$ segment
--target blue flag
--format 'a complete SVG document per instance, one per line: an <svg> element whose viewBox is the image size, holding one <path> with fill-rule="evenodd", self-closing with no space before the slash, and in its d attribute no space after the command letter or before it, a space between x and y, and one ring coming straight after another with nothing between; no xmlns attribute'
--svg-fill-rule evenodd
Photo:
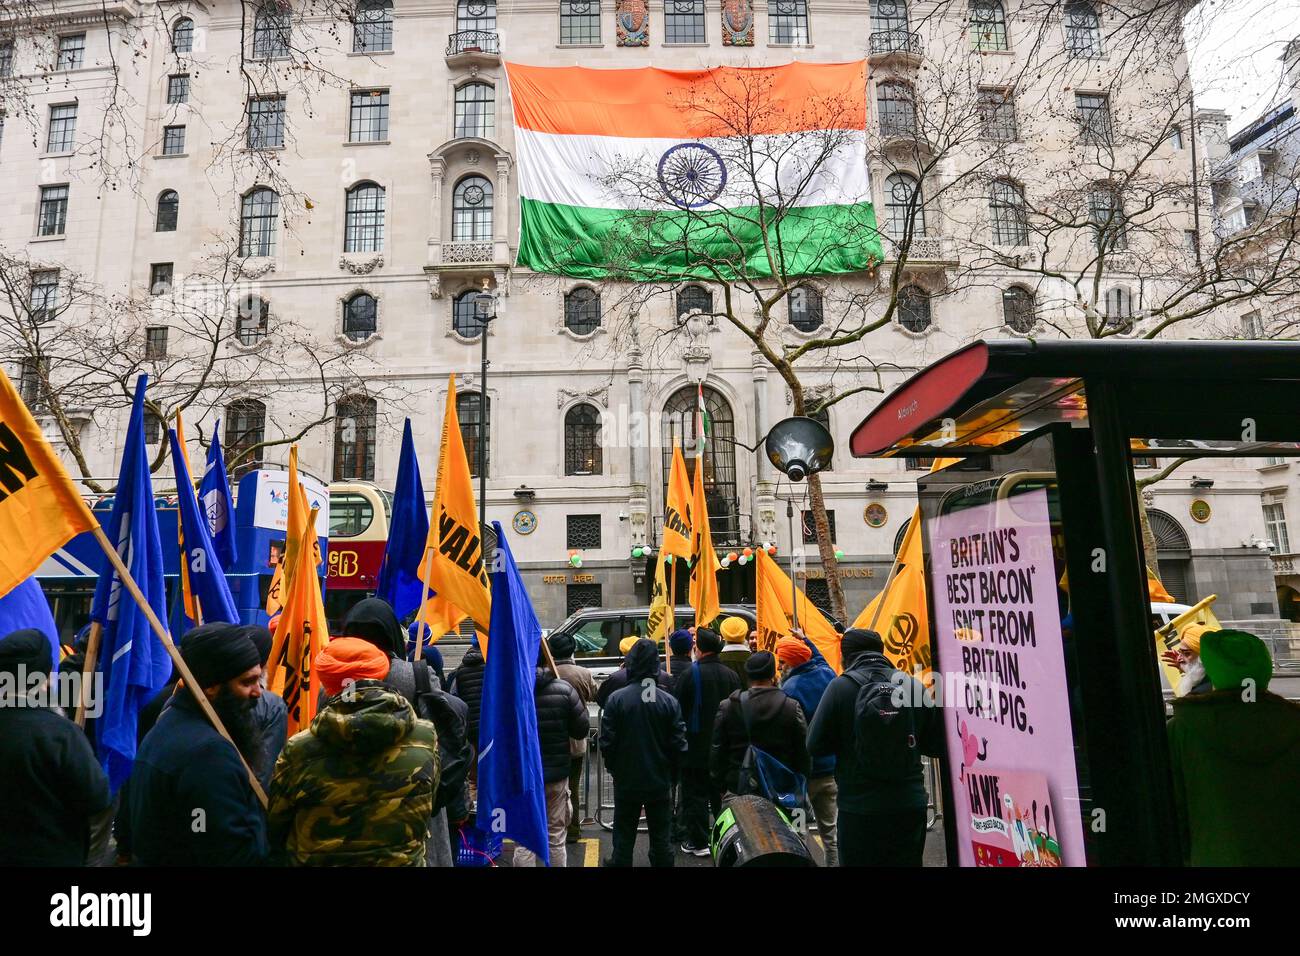
<svg viewBox="0 0 1300 956"><path fill-rule="evenodd" d="M376 596L389 602L400 621L419 610L423 586L417 575L428 535L429 523L418 462L416 456L409 417L405 422L401 454L399 461L389 535L378 578Z"/></svg>
<svg viewBox="0 0 1300 956"><path fill-rule="evenodd" d="M187 564L191 591L197 599L204 623L222 622L239 624L239 616L205 519L200 513L191 480L175 429L168 429L178 493L178 507L184 545L179 558Z"/></svg>
<svg viewBox="0 0 1300 956"><path fill-rule="evenodd" d="M492 608L481 700L478 763L478 828L498 836L508 836L549 863L546 799L534 696L536 667L542 632L499 522L493 522L498 546L491 581Z"/></svg>
<svg viewBox="0 0 1300 956"><path fill-rule="evenodd" d="M135 753L138 712L158 693L172 672L172 663L164 647L151 630L148 620L105 558L103 570L98 580L90 617L104 626L97 668L102 675L103 713L97 723L97 753L115 793L128 777ZM102 528L160 621L167 621L163 558L144 436L144 397L147 375L137 379L134 403L126 437L124 454L111 515Z"/></svg>
<svg viewBox="0 0 1300 956"><path fill-rule="evenodd" d="M205 515L217 558L223 568L228 570L235 567L238 556L235 532L233 499L220 442L220 419L214 427L212 440L207 454L205 470L198 492L199 503Z"/></svg>
<svg viewBox="0 0 1300 956"><path fill-rule="evenodd" d="M58 672L59 654L58 631L48 601L35 577L28 577L0 599L0 638L16 630L35 629L42 632L50 640L53 663L53 672Z"/></svg>

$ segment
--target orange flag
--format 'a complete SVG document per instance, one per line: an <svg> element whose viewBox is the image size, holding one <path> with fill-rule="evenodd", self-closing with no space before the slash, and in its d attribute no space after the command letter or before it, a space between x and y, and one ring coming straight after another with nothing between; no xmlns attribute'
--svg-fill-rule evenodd
<svg viewBox="0 0 1300 956"><path fill-rule="evenodd" d="M833 669L838 673L842 671L840 636L831 623L817 607L810 602L802 589L798 589L793 597L791 581L776 561L762 549L756 549L756 576L757 590L756 615L761 642L764 638L764 632L782 637L788 634L792 625L794 601L798 601L798 618L800 627ZM774 646L766 649L774 652Z"/></svg>
<svg viewBox="0 0 1300 956"><path fill-rule="evenodd" d="M78 534L99 525L65 472L60 461L5 373L0 369L0 543L0 596L4 596L30 576L48 557Z"/></svg>
<svg viewBox="0 0 1300 956"><path fill-rule="evenodd" d="M693 501L691 509L694 544L694 562L690 583L690 602L696 612L696 626L706 626L719 616L721 610L716 576L719 565L712 542L703 481L703 458L699 457L695 468Z"/></svg>
<svg viewBox="0 0 1300 956"><path fill-rule="evenodd" d="M185 617L196 624L201 624L201 607L197 597L193 594L189 578L188 561L183 560L179 562L183 604ZM184 459L186 474L192 475L181 414L178 409L176 417L176 429L177 441ZM178 543L180 554L185 555L182 521L177 520ZM194 495L194 490L192 486L188 489L181 489L178 482L177 495L187 493Z"/></svg>
<svg viewBox="0 0 1300 956"><path fill-rule="evenodd" d="M693 552L691 520L690 516L692 492L680 444L675 442L673 453L665 512L661 552L689 561Z"/></svg>

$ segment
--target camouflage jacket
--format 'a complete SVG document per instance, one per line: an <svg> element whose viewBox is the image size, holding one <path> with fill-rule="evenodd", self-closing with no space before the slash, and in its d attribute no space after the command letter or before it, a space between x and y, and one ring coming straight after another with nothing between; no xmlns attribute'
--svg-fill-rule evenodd
<svg viewBox="0 0 1300 956"><path fill-rule="evenodd" d="M269 794L268 825L272 848L285 850L290 866L423 866L433 800L440 773L436 731L432 723L418 719L405 698L377 681L360 681L351 689L329 699L307 730L294 735L287 743L277 763Z"/></svg>

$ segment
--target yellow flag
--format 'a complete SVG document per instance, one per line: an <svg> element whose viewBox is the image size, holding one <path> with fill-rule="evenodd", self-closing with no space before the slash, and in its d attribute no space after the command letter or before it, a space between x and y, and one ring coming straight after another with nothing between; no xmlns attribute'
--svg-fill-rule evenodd
<svg viewBox="0 0 1300 956"><path fill-rule="evenodd" d="M96 520L72 484L57 456L6 375L0 369L0 543L0 598L33 574L43 561L78 534L98 526Z"/></svg>
<svg viewBox="0 0 1300 956"><path fill-rule="evenodd" d="M838 673L842 670L839 633L821 611L809 601L803 590L799 589L792 595L791 579L762 548L754 551L757 558L756 575L760 641L765 626L772 630L780 630L778 638L789 633L793 621L794 601L798 601L798 619L800 627L833 669ZM768 610L764 605L775 604L775 610Z"/></svg>
<svg viewBox="0 0 1300 956"><path fill-rule="evenodd" d="M1167 683L1171 690L1176 690L1182 675L1178 668L1164 659L1163 654L1176 648L1181 641L1181 632L1187 625L1195 623L1204 625L1212 630L1222 630L1222 624L1211 609L1211 605L1218 598L1216 593L1203 599L1159 629L1154 632L1158 659Z"/></svg>
<svg viewBox="0 0 1300 956"><path fill-rule="evenodd" d="M692 535L690 515L692 492L680 444L675 442L669 480L661 550L678 558L689 560L692 555Z"/></svg>
<svg viewBox="0 0 1300 956"><path fill-rule="evenodd" d="M704 462L702 457L698 457L695 471L693 500L691 509L694 544L694 562L690 583L690 602L696 613L696 626L706 626L719 616L721 610L716 576L719 565L712 541L703 481Z"/></svg>
<svg viewBox="0 0 1300 956"><path fill-rule="evenodd" d="M898 669L925 680L932 666L922 544L920 510L918 506L911 519L896 560L898 567L886 589L872 599L854 622L853 627L874 629L882 636L885 654Z"/></svg>
<svg viewBox="0 0 1300 956"><path fill-rule="evenodd" d="M1170 603L1177 603L1175 599L1165 588L1150 568L1147 568L1147 581L1150 600L1153 602Z"/></svg>
<svg viewBox="0 0 1300 956"><path fill-rule="evenodd" d="M329 636L317 569L319 562L319 543L316 539L317 509L308 510L305 492L298 479L297 450L295 445L290 451L289 472L289 501L285 553L281 563L283 603L268 664L268 687L283 698L288 709L288 735L307 729L315 715L320 688L319 678L313 673L312 664Z"/></svg>
<svg viewBox="0 0 1300 956"><path fill-rule="evenodd" d="M650 640L666 644L668 636L674 626L672 605L669 600L665 567L666 552L661 549L658 556L647 624L647 636Z"/></svg>
<svg viewBox="0 0 1300 956"><path fill-rule="evenodd" d="M197 597L193 594L189 578L187 560L179 561L183 604L185 616L197 624L201 623L201 608ZM177 440L184 461L186 474L193 475L190 465L181 413L178 409L176 417L176 428ZM178 518L177 525L179 554L185 555L183 524ZM177 495L187 493L194 495L194 490L192 486L188 489L182 489L178 481ZM204 510L200 508L198 513L203 514Z"/></svg>
<svg viewBox="0 0 1300 956"><path fill-rule="evenodd" d="M433 641L456 629L467 616L473 620L479 632L488 632L491 600L471 476L457 415L455 377L453 373L449 383L430 528L418 575L436 594L428 600L423 621L428 624Z"/></svg>

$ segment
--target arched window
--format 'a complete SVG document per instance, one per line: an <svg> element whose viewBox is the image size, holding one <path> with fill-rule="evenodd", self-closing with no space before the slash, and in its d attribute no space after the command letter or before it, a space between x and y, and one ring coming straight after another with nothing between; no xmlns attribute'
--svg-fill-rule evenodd
<svg viewBox="0 0 1300 956"><path fill-rule="evenodd" d="M565 475L596 475L602 473L602 451L600 443L601 416L591 404L579 404L570 409L565 415Z"/></svg>
<svg viewBox="0 0 1300 956"><path fill-rule="evenodd" d="M482 332L483 324L477 315L475 305L475 298L478 293L474 290L468 290L456 296L453 301L453 315L452 319L453 331L464 338L477 338Z"/></svg>
<svg viewBox="0 0 1300 956"><path fill-rule="evenodd" d="M269 304L259 296L250 295L240 298L236 304L236 334L241 344L247 346L256 345L267 336L269 324Z"/></svg>
<svg viewBox="0 0 1300 956"><path fill-rule="evenodd" d="M376 431L377 406L374 399L364 396L346 396L339 399L336 405L333 481L360 480L373 481L375 472L374 461L376 442Z"/></svg>
<svg viewBox="0 0 1300 956"><path fill-rule="evenodd" d="M813 332L823 325L823 297L817 289L807 286L799 286L789 294L790 323L798 330L804 332Z"/></svg>
<svg viewBox="0 0 1300 956"><path fill-rule="evenodd" d="M998 179L991 182L990 201L990 213L993 243L997 245L1022 246L1028 244L1028 225L1023 186L1012 180Z"/></svg>
<svg viewBox="0 0 1300 956"><path fill-rule="evenodd" d="M494 88L489 84L477 81L464 84L455 90L455 121L454 136L459 137L468 137L491 138L495 132Z"/></svg>
<svg viewBox="0 0 1300 956"><path fill-rule="evenodd" d="M1033 293L1021 286L1012 286L1003 291L1003 318L1005 325L1014 331L1023 334L1029 333L1036 323L1036 307Z"/></svg>
<svg viewBox="0 0 1300 956"><path fill-rule="evenodd" d="M722 394L706 385L702 390L708 420L708 440L705 445L703 482L712 536L717 546L739 544L740 538L735 443L735 422L733 410ZM674 443L681 443L689 476L693 481L696 464L697 385L689 385L674 393L665 404L661 428L663 500L667 500L667 483L670 475Z"/></svg>
<svg viewBox="0 0 1300 956"><path fill-rule="evenodd" d="M172 32L172 48L174 53L191 53L193 48L194 25L193 20L187 17L182 17L176 22Z"/></svg>
<svg viewBox="0 0 1300 956"><path fill-rule="evenodd" d="M1155 509L1147 509L1147 516L1157 547L1157 570L1159 579L1176 602L1190 604L1197 600L1192 584L1190 543L1186 532L1178 521L1165 512Z"/></svg>
<svg viewBox="0 0 1300 956"><path fill-rule="evenodd" d="M240 239L240 256L245 257L274 255L276 234L278 225L279 198L276 192L269 188L257 187L242 198L241 210Z"/></svg>
<svg viewBox="0 0 1300 956"><path fill-rule="evenodd" d="M456 185L453 195L452 241L487 241L493 238L493 190L491 182L485 177L475 175L464 178Z"/></svg>
<svg viewBox="0 0 1300 956"><path fill-rule="evenodd" d="M702 313L708 315L713 313L713 295L711 291L701 286L692 284L685 286L677 292L677 318L680 320L687 316L693 310L697 309Z"/></svg>
<svg viewBox="0 0 1300 956"><path fill-rule="evenodd" d="M1124 211L1122 198L1118 190L1110 184L1099 184L1091 189L1088 196L1089 214L1093 226L1095 245L1099 252L1121 251L1127 248L1126 216Z"/></svg>
<svg viewBox="0 0 1300 956"><path fill-rule="evenodd" d="M262 462L261 448L251 452L247 457L240 457L246 452L265 442L266 406L260 401L249 399L240 399L232 402L226 408L223 444L226 460L232 463L230 471L232 477L236 478L259 467Z"/></svg>
<svg viewBox="0 0 1300 956"><path fill-rule="evenodd" d="M870 7L871 29L873 34L896 32L906 32L908 28L908 10L906 0L871 0ZM878 51L873 48L873 52L884 52Z"/></svg>
<svg viewBox="0 0 1300 956"><path fill-rule="evenodd" d="M366 292L357 292L345 301L343 309L343 333L350 341L364 341L377 332L377 299Z"/></svg>
<svg viewBox="0 0 1300 956"><path fill-rule="evenodd" d="M577 335L589 335L601 326L601 317L600 296L594 289L584 286L579 286L566 293L564 300L564 317L565 327L571 332Z"/></svg>
<svg viewBox="0 0 1300 956"><path fill-rule="evenodd" d="M173 190L166 190L159 195L156 219L156 232L172 232L177 230L179 207L179 197L177 192Z"/></svg>
<svg viewBox="0 0 1300 956"><path fill-rule="evenodd" d="M291 13L289 6L279 0L270 0L256 12L254 23L252 56L254 60L263 60L289 57L290 47Z"/></svg>
<svg viewBox="0 0 1300 956"><path fill-rule="evenodd" d="M348 190L346 198L345 252L374 252L383 250L385 210L385 190L374 182L363 182Z"/></svg>
<svg viewBox="0 0 1300 956"><path fill-rule="evenodd" d="M981 51L1003 51L1009 49L1008 35L1004 9L1000 0L971 0L970 11L970 25L973 39L974 49Z"/></svg>
<svg viewBox="0 0 1300 956"><path fill-rule="evenodd" d="M388 51L392 50L393 17L391 0L360 0L357 6L353 34L353 52L370 53L380 51Z"/></svg>
<svg viewBox="0 0 1300 956"><path fill-rule="evenodd" d="M481 441L486 473L490 476L490 435L489 430L491 409L490 400L486 400L486 409L484 409L484 398L480 392L461 392L456 397L456 408L464 446L472 477L479 477L479 458Z"/></svg>
<svg viewBox="0 0 1300 956"><path fill-rule="evenodd" d="M926 236L925 215L922 190L916 178L906 173L896 172L887 177L885 184L886 214L886 235L900 242L907 235L910 222L912 238Z"/></svg>
<svg viewBox="0 0 1300 956"><path fill-rule="evenodd" d="M1067 52L1076 57L1099 57L1102 52L1100 20L1092 4L1084 0L1071 0L1065 6L1064 12L1065 26L1065 44Z"/></svg>
<svg viewBox="0 0 1300 956"><path fill-rule="evenodd" d="M481 31L495 31L497 26L496 19L497 10L496 0L458 0L457 7L457 31L464 31L476 30Z"/></svg>
<svg viewBox="0 0 1300 956"><path fill-rule="evenodd" d="M899 324L912 333L924 332L932 323L930 294L917 286L906 286L898 292L897 312Z"/></svg>
<svg viewBox="0 0 1300 956"><path fill-rule="evenodd" d="M877 83L877 103L881 133L885 136L914 136L917 128L915 102L912 88L906 81L888 80Z"/></svg>
<svg viewBox="0 0 1300 956"><path fill-rule="evenodd" d="M1134 318L1134 311L1131 293L1123 287L1114 287L1106 292L1104 296L1104 328L1124 332L1132 331Z"/></svg>

